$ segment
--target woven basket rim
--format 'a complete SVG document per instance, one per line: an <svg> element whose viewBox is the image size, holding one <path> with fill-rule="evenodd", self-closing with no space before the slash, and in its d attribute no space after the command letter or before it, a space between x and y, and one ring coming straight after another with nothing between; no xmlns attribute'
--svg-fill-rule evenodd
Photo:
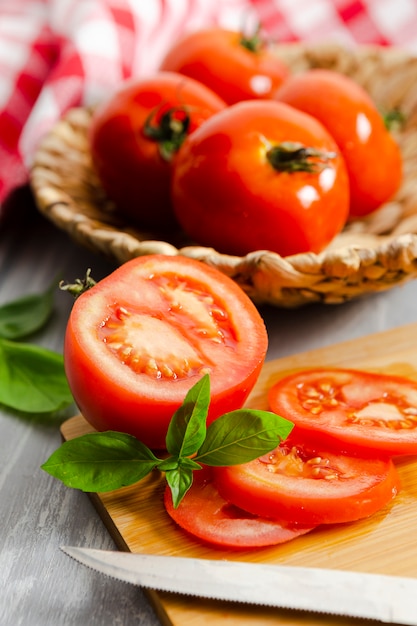
<svg viewBox="0 0 417 626"><path fill-rule="evenodd" d="M404 184L395 198L369 217L351 224L321 254L305 253L285 258L263 249L240 257L222 254L211 248L187 244L181 235L166 239L163 233L142 232L116 217L92 169L86 134L93 109L85 107L75 107L67 112L44 138L37 150L31 171L30 180L38 209L59 228L64 230L77 242L120 263L144 254L182 255L198 259L217 268L237 281L256 303L285 307L296 307L315 302L335 304L374 292L385 290L416 277L417 273L417 114L398 136L405 164ZM417 58L399 49L368 46L345 47L328 43L320 45L288 44L277 46L277 53L287 61L295 72L312 67L328 67L352 75L367 88L386 95L395 103L406 106L410 112L417 111ZM388 84L384 93L383 81ZM382 77L376 77L376 69Z"/></svg>

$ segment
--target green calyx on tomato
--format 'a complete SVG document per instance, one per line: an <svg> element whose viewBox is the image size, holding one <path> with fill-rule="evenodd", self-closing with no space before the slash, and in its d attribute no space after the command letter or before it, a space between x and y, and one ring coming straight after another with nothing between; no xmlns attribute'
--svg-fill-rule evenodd
<svg viewBox="0 0 417 626"><path fill-rule="evenodd" d="M88 268L85 275L84 279L75 279L75 283L67 283L63 281L60 281L59 288L64 291L67 291L76 298L77 298L94 286L95 286L96 282L91 276L91 268Z"/></svg>
<svg viewBox="0 0 417 626"><path fill-rule="evenodd" d="M177 106L167 107L163 105L150 113L145 122L143 129L143 133L147 138L156 142L159 144L159 152L162 158L167 161L171 161L173 156L179 149L188 134L191 120L186 108L182 106Z"/></svg>
<svg viewBox="0 0 417 626"><path fill-rule="evenodd" d="M136 483L156 468L163 472L172 495L173 507L177 507L193 483L193 471L202 469L202 464L213 467L247 462L273 450L279 442L286 438L292 429L292 423L268 411L241 409L224 414L207 427L207 415L210 402L210 378L205 374L188 392L182 404L174 414L170 422L166 438L167 457L159 458L144 444L134 437L121 432L90 433L65 442L42 466L44 470L70 487L89 492L106 492Z"/></svg>
<svg viewBox="0 0 417 626"><path fill-rule="evenodd" d="M254 34L248 35L242 33L239 41L240 45L249 51L253 53L259 53L264 47L265 43L263 39L260 35L261 27L259 24L256 28Z"/></svg>
<svg viewBox="0 0 417 626"><path fill-rule="evenodd" d="M388 131L394 131L401 130L404 126L406 121L406 117L404 113L400 110L398 108L394 108L382 114L383 118L384 124Z"/></svg>
<svg viewBox="0 0 417 626"><path fill-rule="evenodd" d="M266 154L267 159L274 169L281 172L297 172L301 171L310 172L318 172L325 168L329 160L336 158L337 152L328 152L315 149L296 142L282 142L269 148Z"/></svg>

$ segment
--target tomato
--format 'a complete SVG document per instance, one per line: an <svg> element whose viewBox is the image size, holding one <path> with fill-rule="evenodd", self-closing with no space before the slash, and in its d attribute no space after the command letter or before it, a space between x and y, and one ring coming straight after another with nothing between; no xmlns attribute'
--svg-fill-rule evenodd
<svg viewBox="0 0 417 626"><path fill-rule="evenodd" d="M94 166L107 195L115 203L118 212L142 227L168 229L175 226L169 191L172 159L185 137L214 113L225 107L224 101L204 85L194 80L175 73L159 73L148 78L128 80L105 102L98 106L93 115L89 129L89 143Z"/></svg>
<svg viewBox="0 0 417 626"><path fill-rule="evenodd" d="M417 454L417 383L406 378L347 369L313 369L300 371L282 379L269 390L269 402L271 410L292 421L302 436L339 449L367 453L377 452L392 455Z"/></svg>
<svg viewBox="0 0 417 626"><path fill-rule="evenodd" d="M289 69L267 45L257 33L252 37L247 37L242 33L220 28L211 28L190 33L186 35L170 48L160 67L161 70L179 72L200 81L217 93L229 104L248 99L269 98L289 75Z"/></svg>
<svg viewBox="0 0 417 626"><path fill-rule="evenodd" d="M177 508L173 507L170 488L166 488L164 499L165 506L168 513L177 524L198 539L223 548L249 548L270 546L284 543L309 532L310 528L293 524L284 524L247 513L222 498L213 482L212 473L208 467L194 472L193 484Z"/></svg>
<svg viewBox="0 0 417 626"><path fill-rule="evenodd" d="M400 488L399 477L391 459L364 458L332 452L320 445L313 447L303 443L286 440L273 452L247 464L215 468L214 477L220 493L226 500L254 514L282 521L314 526L322 524L351 522L370 516L390 502Z"/></svg>
<svg viewBox="0 0 417 626"><path fill-rule="evenodd" d="M402 181L402 159L399 147L393 137L385 126L383 118L370 97L364 89L349 77L331 70L315 68L303 73L292 75L275 94L275 98L316 117L328 130L334 138L344 156L349 175L351 194L350 217L363 216L377 209L394 195Z"/></svg>
<svg viewBox="0 0 417 626"><path fill-rule="evenodd" d="M267 335L263 320L252 302L234 281L219 271L195 260L179 256L150 255L136 258L124 264L75 300L67 326L64 349L64 362L70 388L83 415L98 431L113 430L130 433L152 448L164 448L167 428L173 414L183 401L188 390L206 373L210 374L211 394L208 423L223 413L241 407L257 379L267 351Z"/></svg>
<svg viewBox="0 0 417 626"><path fill-rule="evenodd" d="M338 153L336 144L324 127L312 117L284 104L267 100L237 103L216 114L186 139L179 151L173 168L172 185L172 196L175 213L184 230L200 244L214 247L221 252L237 255L243 255L252 251L267 249L285 256L308 251L318 252L325 247L342 228L348 215L349 187L344 162Z"/></svg>

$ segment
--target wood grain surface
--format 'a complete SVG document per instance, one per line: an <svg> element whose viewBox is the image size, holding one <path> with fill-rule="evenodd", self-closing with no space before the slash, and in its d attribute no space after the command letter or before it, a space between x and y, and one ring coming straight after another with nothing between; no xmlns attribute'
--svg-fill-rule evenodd
<svg viewBox="0 0 417 626"><path fill-rule="evenodd" d="M392 503L370 518L354 523L321 527L284 545L271 548L229 551L211 548L196 541L176 526L165 513L162 501L164 483L160 477L153 475L135 485L105 494L93 494L93 500L99 513L120 549L146 553L310 566L417 577L417 538L414 531L417 517L417 458L407 457L396 460L402 483L402 489ZM267 409L266 393L270 386L281 377L297 369L324 366L349 367L410 377L417 380L417 324L412 324L359 339L282 358L265 364L259 380L247 403L249 407ZM344 618L211 601L172 594L150 592L150 596L158 609L161 622L176 626L203 626L214 623L218 626L268 626L273 624L291 626L342 626L358 622L349 618ZM77 416L64 423L61 430L65 440L93 430L81 416Z"/></svg>

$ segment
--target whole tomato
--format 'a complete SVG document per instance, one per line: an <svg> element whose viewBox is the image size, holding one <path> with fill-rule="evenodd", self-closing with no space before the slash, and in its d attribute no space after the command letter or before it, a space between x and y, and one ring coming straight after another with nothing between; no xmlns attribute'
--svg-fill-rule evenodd
<svg viewBox="0 0 417 626"><path fill-rule="evenodd" d="M175 213L184 230L199 243L229 254L242 255L252 251L268 249L284 256L309 251L317 252L324 248L343 227L347 218L349 205L349 185L344 162L332 137L317 120L287 105L269 100L236 103L214 116L186 139L177 155L172 178L172 194Z"/></svg>
<svg viewBox="0 0 417 626"><path fill-rule="evenodd" d="M131 79L95 110L89 129L89 142L93 163L105 191L110 199L114 201L117 211L142 227L162 229L172 228L175 224L169 193L172 160L185 137L213 114L226 106L223 100L204 85L195 80L176 73L162 72L144 79Z"/></svg>
<svg viewBox="0 0 417 626"><path fill-rule="evenodd" d="M290 77L276 92L275 98L315 117L324 125L334 138L344 157L349 175L351 196L350 215L356 217L367 215L377 209L394 195L402 181L402 158L398 145L384 124L384 120L370 97L364 89L349 77L331 70L316 68Z"/></svg>
<svg viewBox="0 0 417 626"><path fill-rule="evenodd" d="M76 299L66 329L64 352L65 370L73 396L85 419L99 431L114 430L131 434L152 448L164 448L167 429L174 412L182 403L189 389L205 374L210 375L210 401L208 423L227 412L241 407L255 384L264 361L268 342L267 334L263 320L255 306L241 288L230 278L218 270L195 260L179 256L150 255L136 258L124 264Z"/></svg>
<svg viewBox="0 0 417 626"><path fill-rule="evenodd" d="M270 98L274 92L289 75L288 67L271 50L262 39L257 32L250 38L242 33L220 28L212 28L189 33L171 47L161 65L161 70L178 72L194 78L205 84L218 94L229 104L248 99Z"/></svg>

